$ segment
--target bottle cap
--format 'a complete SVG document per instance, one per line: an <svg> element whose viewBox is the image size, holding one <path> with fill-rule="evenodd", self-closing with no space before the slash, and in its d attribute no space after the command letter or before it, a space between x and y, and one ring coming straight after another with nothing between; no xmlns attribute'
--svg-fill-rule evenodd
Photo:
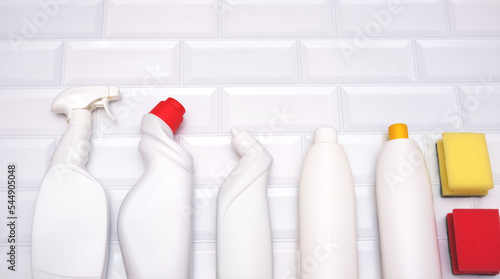
<svg viewBox="0 0 500 279"><path fill-rule="evenodd" d="M389 140L397 139L402 138L408 138L408 129L406 124L401 123L397 123L390 126L389 127Z"/></svg>
<svg viewBox="0 0 500 279"><path fill-rule="evenodd" d="M183 120L183 116L185 112L185 108L178 101L173 98L168 97L168 99L157 104L149 113L153 114L158 117L168 125L171 129L174 134L178 128Z"/></svg>
<svg viewBox="0 0 500 279"><path fill-rule="evenodd" d="M313 142L315 143L326 142L330 142L337 143L337 132L334 128L326 127L322 127L324 128L319 128L314 131L314 137Z"/></svg>

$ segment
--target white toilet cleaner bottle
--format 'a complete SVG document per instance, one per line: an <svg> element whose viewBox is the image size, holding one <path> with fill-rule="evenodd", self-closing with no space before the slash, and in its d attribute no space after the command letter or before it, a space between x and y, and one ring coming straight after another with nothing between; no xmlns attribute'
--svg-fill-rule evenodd
<svg viewBox="0 0 500 279"><path fill-rule="evenodd" d="M230 131L233 137L232 144L237 153L241 157L239 161L222 184L218 193L217 216L217 279L273 279L273 254L271 228L267 192L267 182L269 170L273 160L270 154L252 134L245 130L241 132L235 128Z"/></svg>
<svg viewBox="0 0 500 279"><path fill-rule="evenodd" d="M337 131L332 128L325 127L315 130L313 142L304 157L299 185L299 230L300 252L300 278L307 279L322 279L327 278L358 279L358 265L355 196L352 174L349 162L344 150L337 142Z"/></svg>
<svg viewBox="0 0 500 279"><path fill-rule="evenodd" d="M431 184L426 164L420 148L415 141L408 138L408 130L405 124L400 123L389 126L389 141L385 143L379 155L376 172L376 192L381 249L383 275L384 279L438 279L442 278Z"/></svg>
<svg viewBox="0 0 500 279"><path fill-rule="evenodd" d="M32 278L37 279L84 278L90 279L105 278L106 274L109 228L110 223L107 196L100 183L89 174L85 168L90 147L89 140L91 133L91 112L98 107L104 107L109 116L113 119L109 111L108 102L119 98L119 90L115 87L98 86L94 87L82 87L65 90L54 99L51 109L52 113L66 113L69 125L65 133L60 140L50 162L48 170L40 187L34 211L31 246Z"/></svg>
<svg viewBox="0 0 500 279"><path fill-rule="evenodd" d="M191 238L191 215L193 187L192 182L193 158L187 151L174 141L174 133L182 122L185 109L179 102L171 97L160 103L149 113L142 118L141 129L142 138L139 144L139 149L145 164L145 172L128 193L121 206L118 217L118 232L119 242L128 279L190 279Z"/></svg>

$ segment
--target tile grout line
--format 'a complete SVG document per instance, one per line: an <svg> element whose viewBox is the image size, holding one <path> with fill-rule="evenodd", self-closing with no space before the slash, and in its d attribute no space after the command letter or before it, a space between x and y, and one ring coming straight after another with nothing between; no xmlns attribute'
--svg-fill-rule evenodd
<svg viewBox="0 0 500 279"><path fill-rule="evenodd" d="M219 105L218 114L218 133L219 135L222 134L223 116L223 112L222 114L223 109L222 94L222 87L220 86L217 87L218 93L218 107Z"/></svg>
<svg viewBox="0 0 500 279"><path fill-rule="evenodd" d="M411 42L412 48L412 52L414 63L415 77L416 81L415 82L415 86L420 86L421 84L421 79L419 71L419 66L417 50L417 41L416 39L412 39Z"/></svg>
<svg viewBox="0 0 500 279"><path fill-rule="evenodd" d="M337 28L336 19L336 15L335 10L336 12L335 4L335 0L330 0L331 7L330 8L330 13L332 21L331 26L332 24L332 30L333 38L337 38Z"/></svg>
<svg viewBox="0 0 500 279"><path fill-rule="evenodd" d="M344 133L344 111L342 94L341 90L342 86L341 87L340 85L336 87L337 100L338 104L337 103L338 111L338 116L340 132Z"/></svg>
<svg viewBox="0 0 500 279"><path fill-rule="evenodd" d="M463 115L462 108L461 103L462 105L461 98L459 92L459 86L455 84L454 89L455 101L457 106L457 110L458 116L459 125L458 129L461 131L464 131Z"/></svg>
<svg viewBox="0 0 500 279"><path fill-rule="evenodd" d="M449 0L443 0L442 2L443 4L445 21L446 25L446 30L448 34L447 38L453 38L451 30L451 28L450 13L448 4Z"/></svg>
<svg viewBox="0 0 500 279"><path fill-rule="evenodd" d="M296 40L297 48L296 46L297 52L297 64L298 70L298 85L302 85L303 84L302 77L302 69L303 65L302 60L302 53L301 55L302 49L302 45L301 40Z"/></svg>
<svg viewBox="0 0 500 279"><path fill-rule="evenodd" d="M65 40L62 42L61 65L61 72L60 77L59 86L64 86L64 84L66 76L66 65L67 49L69 48L67 40Z"/></svg>
<svg viewBox="0 0 500 279"><path fill-rule="evenodd" d="M108 3L111 0L103 0L103 14L101 19L102 19L101 35L101 39L105 40L106 38L107 21Z"/></svg>

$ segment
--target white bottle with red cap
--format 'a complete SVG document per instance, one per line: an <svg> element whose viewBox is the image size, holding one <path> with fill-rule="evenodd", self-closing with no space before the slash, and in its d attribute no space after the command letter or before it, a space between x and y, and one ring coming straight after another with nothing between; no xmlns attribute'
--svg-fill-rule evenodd
<svg viewBox="0 0 500 279"><path fill-rule="evenodd" d="M299 185L299 217L300 267L301 278L318 279L329 278L358 279L358 261L355 195L353 179L349 162L345 150L337 143L337 133L335 129L328 127L324 127L315 130L313 143L304 157Z"/></svg>
<svg viewBox="0 0 500 279"><path fill-rule="evenodd" d="M376 194L378 214L381 247L382 267L384 279L442 279L438 242L435 219L432 189L427 167L422 153L417 143L413 140L408 138L408 130L405 124L400 123L389 126L389 141L384 144L378 158L376 173Z"/></svg>
<svg viewBox="0 0 500 279"><path fill-rule="evenodd" d="M138 147L146 165L144 174L128 193L121 206L117 222L119 243L128 279L190 279L191 240L191 228L192 223L190 211L192 207L192 195L193 191L192 176L193 159L189 152L174 141L173 136L183 119L185 108L172 97L160 103L148 114L143 117L141 128L142 137Z"/></svg>

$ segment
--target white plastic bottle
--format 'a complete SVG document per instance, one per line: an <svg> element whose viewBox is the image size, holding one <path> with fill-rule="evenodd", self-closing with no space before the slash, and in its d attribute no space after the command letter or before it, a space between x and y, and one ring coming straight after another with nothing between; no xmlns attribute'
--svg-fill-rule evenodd
<svg viewBox="0 0 500 279"><path fill-rule="evenodd" d="M111 118L108 105L109 101L119 99L119 92L117 87L82 87L65 90L55 98L50 111L57 113L63 113L67 115L69 125L65 133L59 142L53 155L46 175L40 187L34 211L31 246L32 277L36 279L85 278L90 279L105 278L106 274L109 227L110 222L108 203L106 194L100 183L89 174L85 168L90 147L89 140L91 133L91 111L98 107L104 107Z"/></svg>
<svg viewBox="0 0 500 279"><path fill-rule="evenodd" d="M241 156L240 160L222 184L218 193L217 216L217 279L273 279L273 256L271 228L267 194L267 182L269 169L273 160L271 156L267 151L256 139L251 133L245 130L241 132L234 127L231 131L233 137L232 144L237 153Z"/></svg>
<svg viewBox="0 0 500 279"><path fill-rule="evenodd" d="M174 141L173 135L183 120L184 108L179 102L172 98L160 102L149 114L144 115L141 125L142 138L139 144L139 150L146 165L144 174L131 189L125 198L120 208L117 225L120 246L128 279L190 279L191 238L191 215L193 186L192 181L193 160L191 154Z"/></svg>
<svg viewBox="0 0 500 279"><path fill-rule="evenodd" d="M427 168L421 151L416 142L408 138L408 132L406 124L394 124L389 127L389 141L385 143L379 155L376 173L376 191L379 225L383 274L384 279L438 279L442 278L431 184Z"/></svg>
<svg viewBox="0 0 500 279"><path fill-rule="evenodd" d="M313 143L304 157L299 187L299 229L300 251L300 279L324 279L328 278L351 279L358 279L358 267L355 196L353 180L349 162L344 150L337 142L337 134L335 129L326 127L315 130Z"/></svg>

